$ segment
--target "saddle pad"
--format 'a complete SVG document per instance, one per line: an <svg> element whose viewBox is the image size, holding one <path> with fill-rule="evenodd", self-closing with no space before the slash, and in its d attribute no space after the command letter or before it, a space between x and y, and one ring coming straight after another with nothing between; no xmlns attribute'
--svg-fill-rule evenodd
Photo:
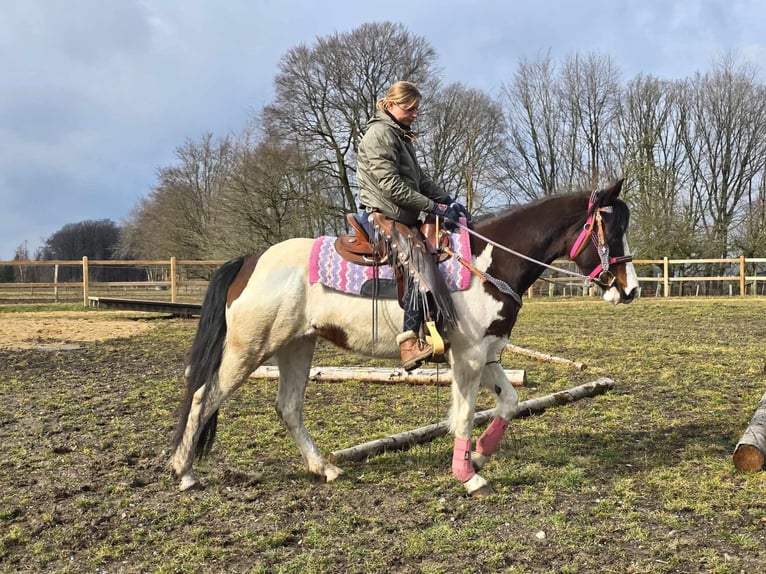
<svg viewBox="0 0 766 574"><path fill-rule="evenodd" d="M374 266L364 266L353 263L341 257L334 248L336 237L322 236L314 240L309 260L309 280L311 284L320 283L335 290L360 296L363 284L373 278L375 271ZM456 260L450 257L438 265L450 291L466 290L471 284L471 272ZM457 253L467 261L471 261L469 234L462 227L459 233L451 233L451 249ZM393 271L390 265L383 265L376 268L379 279L393 279Z"/></svg>

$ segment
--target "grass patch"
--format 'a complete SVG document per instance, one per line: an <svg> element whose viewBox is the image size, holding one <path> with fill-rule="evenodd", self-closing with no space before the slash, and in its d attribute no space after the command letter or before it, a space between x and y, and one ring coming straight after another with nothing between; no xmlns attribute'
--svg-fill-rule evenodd
<svg viewBox="0 0 766 574"><path fill-rule="evenodd" d="M766 559L766 474L738 474L730 454L766 387L763 342L766 337L766 299L651 299L618 308L581 298L526 301L511 339L515 344L586 363L584 372L506 352L502 358L505 368L526 368L530 385L519 390L522 401L607 376L617 383L613 392L510 423L507 439L482 472L496 492L482 502L468 499L450 474L451 438L445 437L402 453L387 453L364 462L343 464L346 474L333 484L324 484L305 473L298 451L275 414L276 382L246 383L221 410L218 440L210 458L195 465L207 489L179 495L166 467L185 362L196 322L171 320L142 335L66 352L0 351L0 429L0 570L74 572L478 572L758 572ZM325 452L445 419L449 403L449 389L418 386L347 383L309 383L304 418L320 448ZM321 344L316 364L364 363ZM478 408L492 407L492 396L481 392Z"/></svg>
<svg viewBox="0 0 766 574"><path fill-rule="evenodd" d="M21 313L38 312L42 313L49 312L72 311L82 312L89 311L97 311L97 309L83 306L81 302L79 303L38 303L16 304L0 304L0 313Z"/></svg>

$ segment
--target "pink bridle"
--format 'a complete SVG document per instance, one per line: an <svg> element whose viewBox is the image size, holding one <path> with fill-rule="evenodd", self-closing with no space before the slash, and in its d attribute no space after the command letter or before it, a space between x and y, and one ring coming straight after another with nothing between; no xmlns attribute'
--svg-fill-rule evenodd
<svg viewBox="0 0 766 574"><path fill-rule="evenodd" d="M599 190L594 190L591 194L588 207L588 216L582 230L570 251L569 257L572 261L582 252L589 236L599 255L601 262L588 276L593 282L605 289L611 288L615 281L615 277L610 271L610 266L616 264L627 263L633 260L631 255L616 257L609 257L609 247L606 243L603 228L602 213L609 213L613 211L612 206L594 208L595 201L598 195Z"/></svg>

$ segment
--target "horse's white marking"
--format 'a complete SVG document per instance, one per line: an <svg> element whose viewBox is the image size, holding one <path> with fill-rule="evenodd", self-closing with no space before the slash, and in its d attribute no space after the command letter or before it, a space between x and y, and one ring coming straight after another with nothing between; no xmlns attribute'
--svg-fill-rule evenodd
<svg viewBox="0 0 766 574"><path fill-rule="evenodd" d="M627 279L627 284L624 289L626 294L636 293L639 287L639 283L636 271L632 262L625 263L625 271ZM603 297L604 301L614 304L618 304L623 302L619 291L616 287L613 287L604 292ZM628 245L627 238L623 235L623 254L628 255L631 253Z"/></svg>
<svg viewBox="0 0 766 574"><path fill-rule="evenodd" d="M626 272L628 281L625 289L626 293L636 293L640 286L635 268L632 262L629 262L626 266ZM628 244L627 237L623 236L624 253L627 255L631 253Z"/></svg>
<svg viewBox="0 0 766 574"><path fill-rule="evenodd" d="M488 325L493 321L500 318L500 312L503 307L503 303L487 294L484 289L483 282L478 276L474 275L469 289L454 293L453 296L459 320L458 330L467 337L471 339L477 339L483 336ZM474 267L485 273L492 261L493 246L488 244L485 249L473 260Z"/></svg>
<svg viewBox="0 0 766 574"><path fill-rule="evenodd" d="M478 256L474 256L474 261L473 263L476 268L483 272L487 270L492 261L492 255L494 246L488 243L485 248Z"/></svg>
<svg viewBox="0 0 766 574"><path fill-rule="evenodd" d="M487 482L482 476L477 473L467 481L463 484L469 494L470 494L484 487L488 486Z"/></svg>

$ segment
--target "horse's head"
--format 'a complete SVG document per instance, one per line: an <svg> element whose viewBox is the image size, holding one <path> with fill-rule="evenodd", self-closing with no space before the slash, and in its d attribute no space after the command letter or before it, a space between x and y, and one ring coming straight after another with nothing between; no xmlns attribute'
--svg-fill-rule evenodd
<svg viewBox="0 0 766 574"><path fill-rule="evenodd" d="M614 304L631 302L637 293L639 285L628 246L626 235L629 219L629 208L623 201L618 199L623 182L620 178L605 188L592 192L588 204L587 220L570 251L570 257L604 292L603 299Z"/></svg>

